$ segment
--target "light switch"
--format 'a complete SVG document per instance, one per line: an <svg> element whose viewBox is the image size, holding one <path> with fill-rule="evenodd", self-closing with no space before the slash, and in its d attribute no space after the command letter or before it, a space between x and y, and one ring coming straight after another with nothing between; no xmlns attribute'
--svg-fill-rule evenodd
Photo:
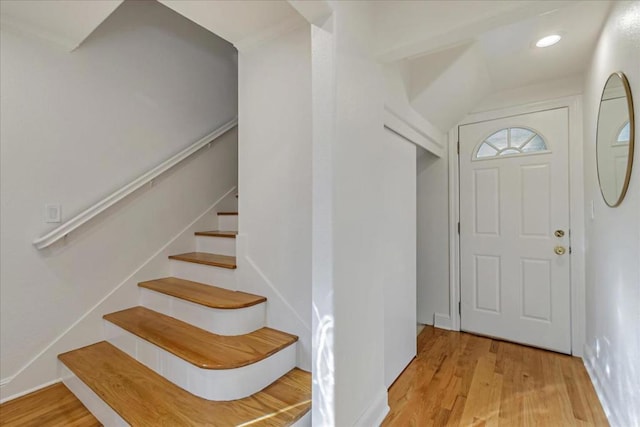
<svg viewBox="0 0 640 427"><path fill-rule="evenodd" d="M45 204L45 223L61 223L61 204Z"/></svg>

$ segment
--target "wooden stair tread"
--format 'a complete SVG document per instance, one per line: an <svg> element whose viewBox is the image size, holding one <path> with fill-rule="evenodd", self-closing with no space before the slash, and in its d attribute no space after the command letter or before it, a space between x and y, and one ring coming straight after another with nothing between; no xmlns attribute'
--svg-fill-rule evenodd
<svg viewBox="0 0 640 427"><path fill-rule="evenodd" d="M217 215L222 216L234 216L238 215L238 212L218 212Z"/></svg>
<svg viewBox="0 0 640 427"><path fill-rule="evenodd" d="M168 277L139 283L138 286L208 307L219 309L238 309L252 306L266 301L265 297L237 291L233 291L196 282L173 277Z"/></svg>
<svg viewBox="0 0 640 427"><path fill-rule="evenodd" d="M236 231L226 231L214 230L212 231L205 231L195 232L196 237L197 236L218 237L232 238L236 239L238 232Z"/></svg>
<svg viewBox="0 0 640 427"><path fill-rule="evenodd" d="M176 319L143 307L134 307L125 310L105 315L104 319L116 325L202 369L231 369L253 364L296 342L298 337L270 328L264 327L248 334L236 336L223 336L212 333Z"/></svg>
<svg viewBox="0 0 640 427"><path fill-rule="evenodd" d="M175 385L105 341L59 355L59 359L80 379L128 423L133 426L155 426L159 425L182 426L235 426L239 425L264 426L289 426L299 419L311 408L311 374L295 368L273 383L254 395L239 400L220 402L206 400L193 395Z"/></svg>
<svg viewBox="0 0 640 427"><path fill-rule="evenodd" d="M230 269L237 269L236 261L236 257L224 255L207 253L205 252L190 252L187 253L169 256L169 259L177 260L219 267Z"/></svg>

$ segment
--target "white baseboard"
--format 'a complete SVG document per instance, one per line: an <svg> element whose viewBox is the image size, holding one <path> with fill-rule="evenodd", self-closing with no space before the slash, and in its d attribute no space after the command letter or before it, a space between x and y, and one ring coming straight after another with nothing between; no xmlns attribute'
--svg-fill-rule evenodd
<svg viewBox="0 0 640 427"><path fill-rule="evenodd" d="M435 313L434 316L434 327L442 329L451 330L453 330L452 320L450 316L439 313Z"/></svg>
<svg viewBox="0 0 640 427"><path fill-rule="evenodd" d="M589 376L593 384L598 397L609 422L612 427L622 427L624 426L619 417L614 410L611 399L607 390L605 374L596 362L596 357L594 351L586 343L584 346L584 355L583 362Z"/></svg>
<svg viewBox="0 0 640 427"><path fill-rule="evenodd" d="M37 391L44 388L60 382L61 380L58 378L55 379L42 384L37 385L37 386L20 392L7 397L0 400L0 405L10 400L16 399L18 398ZM4 380L9 380L4 383L7 384L11 381L11 377Z"/></svg>
<svg viewBox="0 0 640 427"><path fill-rule="evenodd" d="M309 410L306 414L292 425L292 427L310 427L312 426L311 415L311 410Z"/></svg>
<svg viewBox="0 0 640 427"><path fill-rule="evenodd" d="M312 352L310 319L305 320L289 302L277 287L251 258L248 254L248 236L241 233L236 238L237 256L237 287L243 291L263 296L267 298L266 310L267 326L299 336L298 347L297 366L306 371L311 371Z"/></svg>
<svg viewBox="0 0 640 427"><path fill-rule="evenodd" d="M357 427L369 427L380 426L390 409L387 402L388 398L387 390L383 389L377 396L372 403L363 413L353 425Z"/></svg>

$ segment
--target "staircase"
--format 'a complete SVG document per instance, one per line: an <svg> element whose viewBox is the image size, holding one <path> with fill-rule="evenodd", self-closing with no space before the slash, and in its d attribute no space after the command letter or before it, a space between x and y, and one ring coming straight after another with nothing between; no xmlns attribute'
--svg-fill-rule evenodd
<svg viewBox="0 0 640 427"><path fill-rule="evenodd" d="M297 337L265 326L267 298L236 290L236 276L235 239L237 234L238 214L234 212L217 213L219 231L196 232L196 251L169 256L172 276L139 283L141 305L105 315L105 341L59 355L61 375L65 384L105 426L203 426L269 426L310 425L311 374L295 367Z"/></svg>

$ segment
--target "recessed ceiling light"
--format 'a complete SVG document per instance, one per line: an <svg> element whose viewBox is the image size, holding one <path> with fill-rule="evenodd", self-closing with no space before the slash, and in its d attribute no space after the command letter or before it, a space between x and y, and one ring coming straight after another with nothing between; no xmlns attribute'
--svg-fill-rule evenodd
<svg viewBox="0 0 640 427"><path fill-rule="evenodd" d="M561 36L557 34L553 34L542 38L540 39L536 42L536 46L542 48L551 46L557 43L561 40Z"/></svg>

